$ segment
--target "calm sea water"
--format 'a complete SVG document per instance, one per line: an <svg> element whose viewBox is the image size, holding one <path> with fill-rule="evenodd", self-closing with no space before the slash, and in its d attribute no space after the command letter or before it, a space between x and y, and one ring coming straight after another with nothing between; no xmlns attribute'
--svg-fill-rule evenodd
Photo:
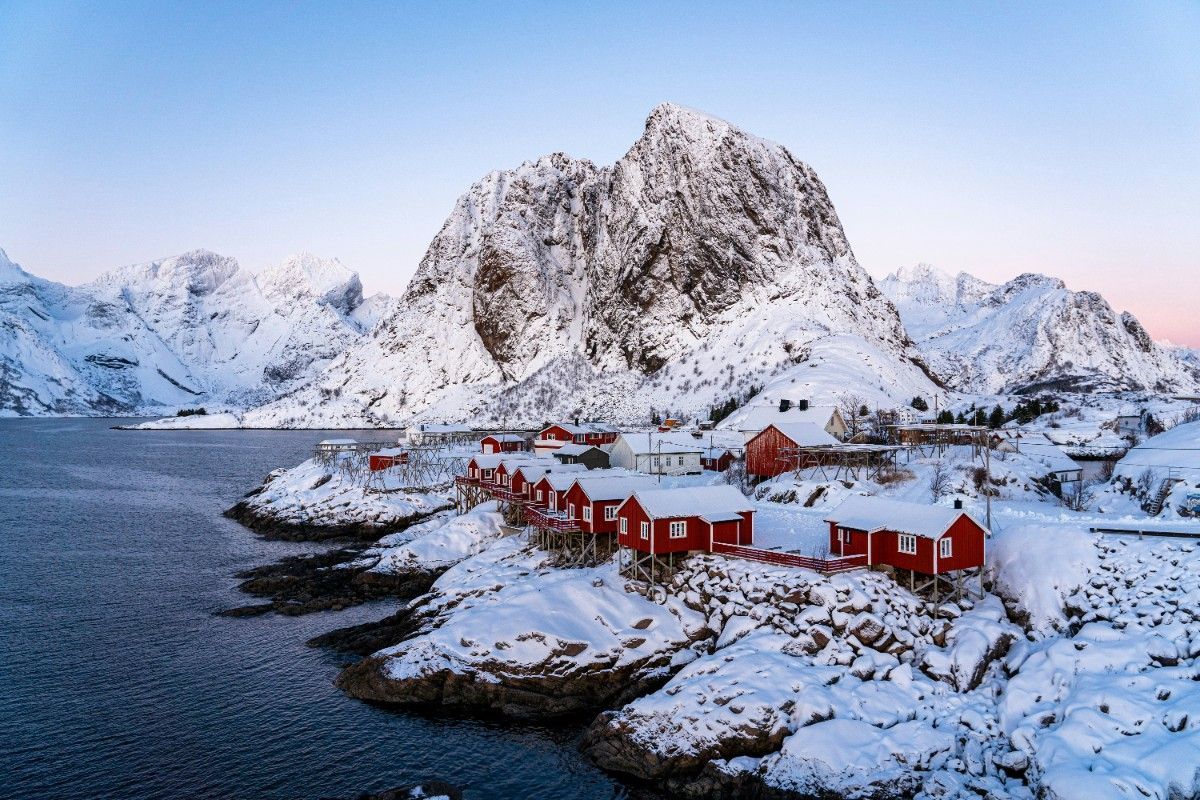
<svg viewBox="0 0 1200 800"><path fill-rule="evenodd" d="M305 640L328 629L385 616L393 606L385 604L303 617L220 618L212 612L249 601L236 590L235 571L314 547L262 541L220 513L274 467L298 463L322 432L125 432L109 430L112 420L0 420L0 797L259 798L343 797L435 777L463 785L471 798L626 798L627 792L577 754L572 733L499 722L445 719L380 710L347 698L331 685L343 656L305 647Z"/></svg>

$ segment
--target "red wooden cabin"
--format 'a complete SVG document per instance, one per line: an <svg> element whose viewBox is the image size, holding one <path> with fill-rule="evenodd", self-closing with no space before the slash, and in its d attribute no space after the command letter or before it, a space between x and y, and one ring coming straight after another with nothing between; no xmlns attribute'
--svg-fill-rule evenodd
<svg viewBox="0 0 1200 800"><path fill-rule="evenodd" d="M495 453L502 453L521 452L527 450L526 439L516 434L494 434L483 437L480 441L481 452L486 454Z"/></svg>
<svg viewBox="0 0 1200 800"><path fill-rule="evenodd" d="M711 551L714 542L737 545L753 544L754 505L734 487L727 485L686 488L639 490L626 500L618 509L619 544L639 551L656 554L693 551Z"/></svg>
<svg viewBox="0 0 1200 800"><path fill-rule="evenodd" d="M619 434L619 429L605 423L589 422L577 423L560 423L552 424L540 431L534 443L535 451L541 453L551 452L568 443L583 444L598 446L613 443Z"/></svg>
<svg viewBox="0 0 1200 800"><path fill-rule="evenodd" d="M514 469L509 482L509 487L512 492L528 499L534 499L533 487L544 476L553 472L565 473L586 472L586 467L582 465L565 465L552 461L524 464Z"/></svg>
<svg viewBox="0 0 1200 800"><path fill-rule="evenodd" d="M827 518L830 528L830 552L834 555L866 555L868 566L883 565L930 575L977 568L983 565L987 529L960 507L949 508L868 496L856 496L846 500Z"/></svg>
<svg viewBox="0 0 1200 800"><path fill-rule="evenodd" d="M477 482L487 485L493 483L495 471L504 459L504 454L484 454L480 453L472 457L467 465L466 477L473 482Z"/></svg>
<svg viewBox="0 0 1200 800"><path fill-rule="evenodd" d="M749 475L760 478L771 478L793 469L819 466L819 460L813 456L797 457L786 452L790 448L839 444L838 440L817 424L808 422L772 423L746 442L746 468Z"/></svg>
<svg viewBox="0 0 1200 800"><path fill-rule="evenodd" d="M607 476L630 475L628 471L621 469L605 469L580 472L552 471L536 480L530 489L530 501L535 508L546 509L553 511L565 510L567 506L565 496L568 489L579 479L583 477L593 478Z"/></svg>
<svg viewBox="0 0 1200 800"><path fill-rule="evenodd" d="M655 480L647 476L620 475L595 477L582 476L571 485L565 493L567 519L578 521L580 530L586 533L616 533L618 524L617 510L620 505L638 490L649 489L656 485Z"/></svg>
<svg viewBox="0 0 1200 800"><path fill-rule="evenodd" d="M511 490L511 485L514 474L521 466L532 465L552 466L554 461L539 459L533 456L515 457L509 455L502 458L495 470L493 481L495 487L506 490Z"/></svg>
<svg viewBox="0 0 1200 800"><path fill-rule="evenodd" d="M702 469L712 471L726 471L735 459L734 454L729 449L717 447L709 447L704 450L701 457L701 463Z"/></svg>
<svg viewBox="0 0 1200 800"><path fill-rule="evenodd" d="M376 452L368 455L368 463L370 471L380 471L397 465L407 464L408 460L408 453L401 448L383 448Z"/></svg>

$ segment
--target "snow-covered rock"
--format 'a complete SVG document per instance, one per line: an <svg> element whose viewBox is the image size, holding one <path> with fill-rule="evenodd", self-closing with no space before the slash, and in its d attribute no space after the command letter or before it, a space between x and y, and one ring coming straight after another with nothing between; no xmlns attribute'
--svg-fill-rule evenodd
<svg viewBox="0 0 1200 800"><path fill-rule="evenodd" d="M1028 273L995 287L962 272L952 277L926 264L895 272L880 282L880 290L893 300L907 328L929 360L930 366L956 389L987 394L1035 389L1090 391L1094 390L1147 389L1160 392L1195 391L1200 387L1200 370L1170 349L1155 344L1137 319L1127 312L1117 314L1099 293L1068 290L1060 279Z"/></svg>
<svg viewBox="0 0 1200 800"><path fill-rule="evenodd" d="M401 705L438 704L495 710L514 717L547 717L575 713L629 700L659 684L675 669L695 657L689 646L708 635L703 617L677 600L660 605L625 590L623 581L617 580L611 564L596 568L563 570L547 567L544 554L515 537L508 536L477 557L454 566L435 582L431 595L416 603L428 622L419 634L344 670L337 683L350 694L363 699Z"/></svg>
<svg viewBox="0 0 1200 800"><path fill-rule="evenodd" d="M364 299L358 276L338 262L301 254L255 276L232 259L199 249L183 255L113 270L85 286L69 287L29 275L0 253L0 415L79 414L100 415L161 413L182 406L242 407L275 398L307 381L335 357L357 342L388 307L385 298ZM192 426L216 420L191 420Z"/></svg>
<svg viewBox="0 0 1200 800"><path fill-rule="evenodd" d="M652 111L640 140L615 164L606 168L558 153L486 176L463 195L430 246L404 296L370 339L335 362L313 386L247 414L248 425L388 425L415 419L486 419L539 423L548 417L581 415L628 421L647 419L652 407L705 415L710 404L772 381L794 383L819 397L853 389L872 398L929 396L936 390L891 305L856 261L825 188L811 168L782 148L699 112L665 103Z"/></svg>

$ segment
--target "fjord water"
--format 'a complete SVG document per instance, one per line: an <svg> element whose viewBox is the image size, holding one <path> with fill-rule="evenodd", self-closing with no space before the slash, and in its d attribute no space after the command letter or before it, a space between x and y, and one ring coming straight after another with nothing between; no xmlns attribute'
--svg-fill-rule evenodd
<svg viewBox="0 0 1200 800"><path fill-rule="evenodd" d="M262 541L220 513L273 468L300 462L325 433L314 431L129 432L110 430L113 420L6 420L0 420L0 797L211 798L341 798L435 777L458 784L473 798L532 797L582 798L627 796L626 791L580 757L570 733L514 724L401 713L376 708L345 697L331 684L344 657L304 646L307 639L326 630L386 616L394 603L299 617L222 618L212 612L252 601L236 590L234 572L317 546Z"/></svg>

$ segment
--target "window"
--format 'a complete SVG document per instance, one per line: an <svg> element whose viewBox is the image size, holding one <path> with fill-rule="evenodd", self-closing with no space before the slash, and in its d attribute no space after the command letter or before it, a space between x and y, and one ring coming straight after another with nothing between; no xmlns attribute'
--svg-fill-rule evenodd
<svg viewBox="0 0 1200 800"><path fill-rule="evenodd" d="M551 492L549 496L549 509L553 511L557 510L557 495L555 492Z"/></svg>
<svg viewBox="0 0 1200 800"><path fill-rule="evenodd" d="M568 503L568 519L575 519L575 503Z"/></svg>
<svg viewBox="0 0 1200 800"><path fill-rule="evenodd" d="M678 465L681 466L684 464L684 457L682 456L678 456L677 461Z"/></svg>
<svg viewBox="0 0 1200 800"><path fill-rule="evenodd" d="M620 535L627 535L628 531L628 522L627 518L622 517L619 523Z"/></svg>
<svg viewBox="0 0 1200 800"><path fill-rule="evenodd" d="M686 538L687 534L687 526L685 521L674 521L670 523L669 530L669 536L673 539Z"/></svg>
<svg viewBox="0 0 1200 800"><path fill-rule="evenodd" d="M490 469L484 469L483 472L483 476L485 480L491 480L493 471Z"/></svg>
<svg viewBox="0 0 1200 800"><path fill-rule="evenodd" d="M640 524L640 535L641 539L646 540L650 539L650 524L646 521L642 521Z"/></svg>
<svg viewBox="0 0 1200 800"><path fill-rule="evenodd" d="M585 436L581 434L574 436L575 442L582 444L585 440Z"/></svg>
<svg viewBox="0 0 1200 800"><path fill-rule="evenodd" d="M847 529L843 528L839 528L839 541L843 543L849 544L851 541L851 531Z"/></svg>
<svg viewBox="0 0 1200 800"><path fill-rule="evenodd" d="M652 463L654 467L659 467L660 465L660 457L656 456L652 458Z"/></svg>
<svg viewBox="0 0 1200 800"><path fill-rule="evenodd" d="M617 514L618 508L614 505L604 508L604 519L607 521L615 520L617 518Z"/></svg>
<svg viewBox="0 0 1200 800"><path fill-rule="evenodd" d="M592 510L590 505L585 505L582 510L583 520L590 523L592 519Z"/></svg>
<svg viewBox="0 0 1200 800"><path fill-rule="evenodd" d="M939 557L944 558L948 558L952 556L952 540L949 538L942 538L939 542Z"/></svg>
<svg viewBox="0 0 1200 800"><path fill-rule="evenodd" d="M916 541L916 536L909 534L899 534L897 548L899 553L908 554L916 554L917 550Z"/></svg>
<svg viewBox="0 0 1200 800"><path fill-rule="evenodd" d="M538 489L536 493L536 500L540 503L543 499L543 490Z"/></svg>

